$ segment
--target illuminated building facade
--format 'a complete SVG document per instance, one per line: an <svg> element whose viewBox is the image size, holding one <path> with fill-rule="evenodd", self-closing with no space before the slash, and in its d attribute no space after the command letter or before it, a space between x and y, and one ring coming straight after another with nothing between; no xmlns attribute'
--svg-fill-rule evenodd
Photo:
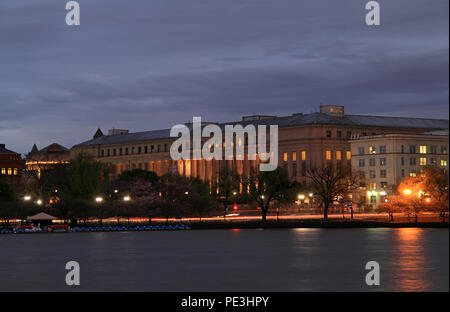
<svg viewBox="0 0 450 312"><path fill-rule="evenodd" d="M20 185L22 177L22 172L25 167L24 162L22 159L21 154L12 151L6 148L5 144L0 144L0 176L5 179L7 183L11 185L15 189Z"/></svg>
<svg viewBox="0 0 450 312"><path fill-rule="evenodd" d="M391 192L392 186L398 185L406 177L418 175L425 166L432 165L448 169L448 130L417 134L394 134L367 136L354 139L350 141L352 156L352 170L359 172L364 181L359 190L355 195L354 201L362 204L368 206L376 207L380 202L384 202Z"/></svg>
<svg viewBox="0 0 450 312"><path fill-rule="evenodd" d="M321 106L319 112L307 114L297 113L290 116L277 117L260 115L243 117L241 122L225 123L229 125L241 124L244 128L247 124L260 125L279 125L278 133L279 165L287 170L289 177L292 181L307 182L306 171L313 166L322 166L327 165L351 167L351 149L350 140L356 137L394 133L405 134L418 134L434 130L448 128L448 120L352 115L345 114L343 106ZM234 168L241 174L245 175L249 174L251 168L256 168L259 164L259 159L249 161L246 148L246 155L244 160L185 160L173 161L170 156L170 147L175 138L170 137L170 129L131 133L127 130L112 129L105 135L98 129L93 139L74 146L70 149L72 157L79 153L87 153L92 155L99 161L114 165L115 173L119 174L124 171L136 168L153 171L160 175L171 172L177 172L182 175L196 177L209 181L217 180L220 166L228 166ZM247 148L247 142L235 142L235 144L244 144ZM223 129L226 124L217 124Z"/></svg>
<svg viewBox="0 0 450 312"><path fill-rule="evenodd" d="M58 164L64 164L69 163L70 159L70 151L65 147L57 143L53 143L39 150L38 150L37 146L33 145L32 149L26 156L26 167L27 171L32 172L37 172L39 176L41 171L53 165Z"/></svg>

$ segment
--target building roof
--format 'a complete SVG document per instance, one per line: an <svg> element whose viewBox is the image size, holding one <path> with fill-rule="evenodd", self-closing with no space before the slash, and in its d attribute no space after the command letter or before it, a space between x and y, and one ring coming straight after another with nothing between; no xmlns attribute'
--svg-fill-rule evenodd
<svg viewBox="0 0 450 312"><path fill-rule="evenodd" d="M48 214L44 213L45 212L41 212L39 213L29 217L27 217L27 220L32 221L39 221L52 220L56 220L57 218Z"/></svg>
<svg viewBox="0 0 450 312"><path fill-rule="evenodd" d="M28 154L38 154L55 153L68 152L69 150L69 149L57 143L53 143L45 147L40 150L38 150L36 145L34 144L32 149L30 153Z"/></svg>
<svg viewBox="0 0 450 312"><path fill-rule="evenodd" d="M6 149L5 144L0 144L0 154L12 154L17 155L19 154L15 152L10 150Z"/></svg>
<svg viewBox="0 0 450 312"><path fill-rule="evenodd" d="M449 121L445 119L433 119L400 117L377 116L357 115L346 115L338 116L317 112L309 114L294 114L290 116L267 118L262 118L255 120L240 121L220 124L217 124L223 128L225 124L232 125L241 124L243 127L249 124L258 125L277 125L280 127L284 127L319 124L330 125L373 127L411 128L429 130L435 130L448 129L449 125ZM162 130L157 130L124 134L102 136L79 144L74 146L87 146L113 144L170 138L170 129L164 129Z"/></svg>

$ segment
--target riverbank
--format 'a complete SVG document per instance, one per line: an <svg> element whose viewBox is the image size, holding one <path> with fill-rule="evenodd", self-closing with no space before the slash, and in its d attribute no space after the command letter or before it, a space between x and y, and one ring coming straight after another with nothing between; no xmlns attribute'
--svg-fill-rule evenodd
<svg viewBox="0 0 450 312"><path fill-rule="evenodd" d="M189 222L188 224L190 228L194 230L211 229L271 229L294 228L449 228L449 222L385 222L381 221L345 220L332 220L328 221L318 220L274 221L270 220L265 222L257 221L236 222L230 221L221 222L217 221L213 222Z"/></svg>

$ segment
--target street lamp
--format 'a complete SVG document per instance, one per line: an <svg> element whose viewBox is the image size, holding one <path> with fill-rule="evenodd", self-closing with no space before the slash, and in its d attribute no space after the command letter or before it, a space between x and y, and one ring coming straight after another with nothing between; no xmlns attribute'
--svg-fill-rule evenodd
<svg viewBox="0 0 450 312"><path fill-rule="evenodd" d="M39 205L43 204L42 203L42 200L38 199L36 203Z"/></svg>
<svg viewBox="0 0 450 312"><path fill-rule="evenodd" d="M31 196L27 195L25 196L24 197L24 201L30 201L31 200Z"/></svg>
<svg viewBox="0 0 450 312"><path fill-rule="evenodd" d="M129 201L130 199L130 197L128 196L124 196L123 199L125 201Z"/></svg>
<svg viewBox="0 0 450 312"><path fill-rule="evenodd" d="M96 197L95 200L97 203L101 203L103 200L103 198L101 197Z"/></svg>
<svg viewBox="0 0 450 312"><path fill-rule="evenodd" d="M410 189L406 189L402 192L406 195L408 195L412 194L412 191Z"/></svg>
<svg viewBox="0 0 450 312"><path fill-rule="evenodd" d="M305 195L301 194L299 195L298 196L299 201L300 200L304 200L305 199Z"/></svg>

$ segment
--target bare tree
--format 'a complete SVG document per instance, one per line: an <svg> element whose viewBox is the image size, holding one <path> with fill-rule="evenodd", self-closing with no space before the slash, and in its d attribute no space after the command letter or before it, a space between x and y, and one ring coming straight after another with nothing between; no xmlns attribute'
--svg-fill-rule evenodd
<svg viewBox="0 0 450 312"><path fill-rule="evenodd" d="M340 168L334 168L330 164L330 166L319 167L315 166L307 170L307 176L311 181L315 195L324 206L324 220L328 220L328 213L330 205L335 201L340 200L338 199L344 200L348 199L353 190L359 186L360 175L344 169Z"/></svg>

